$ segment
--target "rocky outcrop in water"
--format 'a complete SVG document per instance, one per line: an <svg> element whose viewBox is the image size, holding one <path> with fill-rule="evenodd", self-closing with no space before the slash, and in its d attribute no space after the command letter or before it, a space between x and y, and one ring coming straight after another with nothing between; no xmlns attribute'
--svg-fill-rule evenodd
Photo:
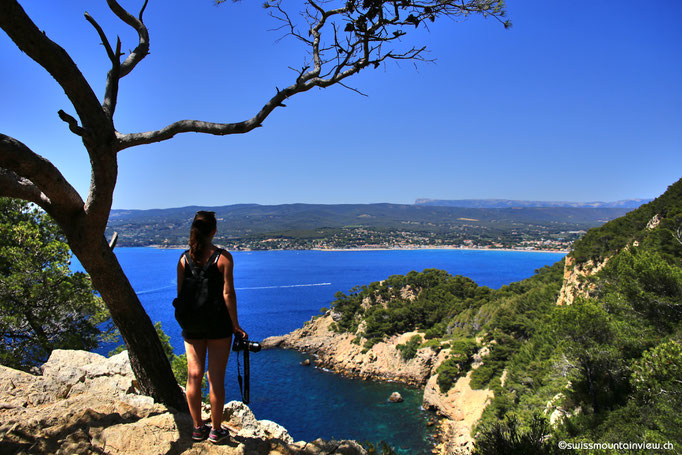
<svg viewBox="0 0 682 455"><path fill-rule="evenodd" d="M394 336L376 344L369 350L363 349L356 335L345 333L337 333L329 329L334 317L329 311L326 315L315 318L288 335L268 338L262 342L264 348L281 347L279 348L293 349L311 354L316 358L315 365L351 377L399 382L412 385L423 386L431 375L432 366L438 354L429 348L419 350L414 358L407 360L403 359L397 345L405 343L418 332L411 332Z"/></svg>
<svg viewBox="0 0 682 455"><path fill-rule="evenodd" d="M231 438L225 444L213 445L207 441L191 442L192 421L190 416L157 403L150 397L139 394L126 352L109 358L88 352L56 350L42 368L42 375L34 375L0 366L0 453L15 454L171 454L211 455L216 454L366 454L365 450L354 441L331 441L295 442L284 428L271 421L257 420L249 408L241 402L229 402L224 409L224 418L231 431Z"/></svg>
<svg viewBox="0 0 682 455"><path fill-rule="evenodd" d="M391 402L395 403L399 403L403 401L403 399L400 393L398 392L393 392L389 397L388 401Z"/></svg>

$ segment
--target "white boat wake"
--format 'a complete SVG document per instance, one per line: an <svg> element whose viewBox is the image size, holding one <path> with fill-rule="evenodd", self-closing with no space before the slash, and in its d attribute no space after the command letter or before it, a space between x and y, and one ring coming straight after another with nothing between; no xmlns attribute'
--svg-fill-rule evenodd
<svg viewBox="0 0 682 455"><path fill-rule="evenodd" d="M135 291L137 295L141 295L155 293L172 289L176 288L175 284L171 285L158 288L151 289L139 291Z"/></svg>
<svg viewBox="0 0 682 455"><path fill-rule="evenodd" d="M332 283L313 283L311 284L294 284L290 285L270 286L248 287L238 287L234 290L250 290L271 289L288 288L305 287L326 286L330 286Z"/></svg>

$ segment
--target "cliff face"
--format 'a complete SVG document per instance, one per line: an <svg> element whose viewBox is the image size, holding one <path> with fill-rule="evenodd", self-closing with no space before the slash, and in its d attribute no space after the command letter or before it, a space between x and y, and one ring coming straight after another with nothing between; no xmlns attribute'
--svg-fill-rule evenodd
<svg viewBox="0 0 682 455"><path fill-rule="evenodd" d="M589 282L589 278L597 274L607 263L610 257L605 257L600 260L594 259L581 262L577 261L570 253L565 260L563 283L557 301L557 305L571 305L576 299L580 297L584 298L589 297L591 286ZM655 214L646 224L644 232L648 233L658 228L664 218L659 214ZM640 244L638 240L633 240L623 248L637 247Z"/></svg>
<svg viewBox="0 0 682 455"><path fill-rule="evenodd" d="M333 441L295 442L284 428L271 421L257 420L248 407L240 402L229 402L224 409L225 423L230 427L231 437L227 443L219 445L191 441L192 420L190 416L168 408L136 392L136 383L125 352L108 359L93 353L56 350L42 369L42 375L37 376L0 366L0 453L25 454L145 454L327 454L331 453L352 454L366 454L365 450L353 441Z"/></svg>
<svg viewBox="0 0 682 455"><path fill-rule="evenodd" d="M595 262L591 259L585 263L577 263L573 257L567 256L565 260L563 283L557 301L557 305L571 305L577 297L589 297L590 287L588 278L598 273L608 262L608 258Z"/></svg>
<svg viewBox="0 0 682 455"><path fill-rule="evenodd" d="M474 439L471 434L474 427L481 417L485 409L494 397L494 391L487 389L475 390L471 388L470 384L472 372L483 364L483 359L489 352L487 347L483 347L479 351L472 366L465 376L459 378L450 390L444 394L440 391L435 372L437 368L447 357L447 353L442 353L434 369L434 373L429 379L424 389L423 405L425 409L431 409L446 417L441 423L441 442L437 448L437 452L442 455L449 454L464 455L472 452L474 445Z"/></svg>

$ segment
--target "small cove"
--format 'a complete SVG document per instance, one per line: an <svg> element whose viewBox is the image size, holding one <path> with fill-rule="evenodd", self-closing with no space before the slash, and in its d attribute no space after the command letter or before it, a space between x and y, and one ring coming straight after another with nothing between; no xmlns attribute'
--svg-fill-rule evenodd
<svg viewBox="0 0 682 455"><path fill-rule="evenodd" d="M534 270L560 260L564 254L507 251L435 250L391 250L385 251L269 251L235 252L235 285L237 289L240 322L254 340L287 333L301 326L323 307L328 307L337 291L346 292L354 286L384 279L389 276L427 268L439 268L474 279L478 284L495 288L531 276ZM422 391L391 383L381 383L344 378L318 369L299 365L305 356L294 351L271 350L251 354L251 407L258 419L272 420L284 426L296 440L330 439L334 438L376 442L385 440L401 453L430 453L432 428L426 426L430 415L421 409ZM178 355L184 352L180 331L174 319L171 303L176 291L175 270L180 251L149 248L116 248L116 254L152 321L160 321ZM227 382L227 400L239 399L235 359L233 355L228 365ZM386 401L393 390L400 392L406 401L396 404ZM98 352L106 354L113 346L103 346Z"/></svg>

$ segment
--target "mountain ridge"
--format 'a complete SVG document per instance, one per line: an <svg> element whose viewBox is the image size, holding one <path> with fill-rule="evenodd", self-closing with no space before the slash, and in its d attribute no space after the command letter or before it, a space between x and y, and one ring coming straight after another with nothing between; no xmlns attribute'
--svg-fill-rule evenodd
<svg viewBox="0 0 682 455"><path fill-rule="evenodd" d="M416 199L414 205L435 206L470 208L501 208L524 207L587 208L629 208L634 209L653 200L654 199L628 199L608 202L600 201L583 202L561 201L542 201L522 200L500 199L495 198L491 199L472 199L450 200L423 198Z"/></svg>

